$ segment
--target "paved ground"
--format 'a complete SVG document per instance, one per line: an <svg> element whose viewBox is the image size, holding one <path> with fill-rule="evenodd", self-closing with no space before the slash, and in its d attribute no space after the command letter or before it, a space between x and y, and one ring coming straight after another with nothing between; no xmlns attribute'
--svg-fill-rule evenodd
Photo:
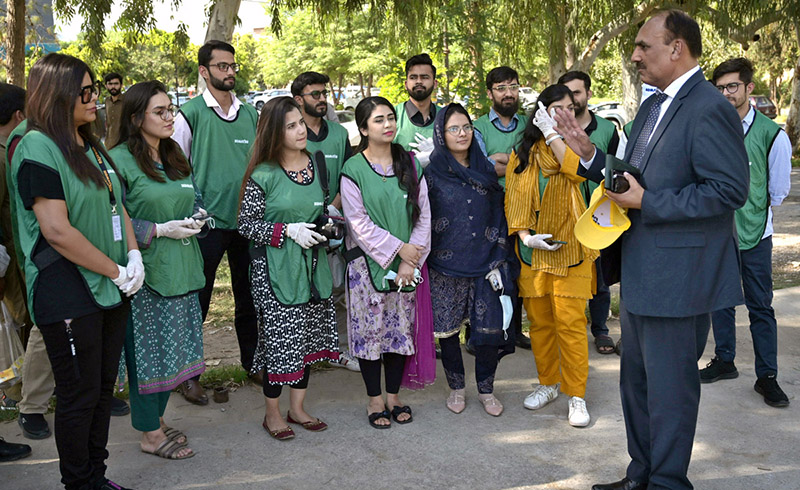
<svg viewBox="0 0 800 490"><path fill-rule="evenodd" d="M619 357L599 355L591 348L587 403L594 420L587 429L574 429L566 422L567 400L564 395L537 413L522 408L522 402L536 376L531 352L519 352L502 360L497 375L496 392L507 408L499 419L485 415L477 400L474 382L468 388L467 410L458 416L449 412L443 403L448 391L441 372L435 385L421 392L404 392L404 400L414 408L415 422L380 432L368 426L365 414L366 397L359 374L337 369L312 375L307 409L330 424L330 429L321 433L298 431L296 439L284 443L273 440L262 430L263 398L256 386L247 386L232 394L228 404L195 407L173 394L166 420L185 431L198 455L186 461L167 461L139 452L137 433L130 426L129 417L112 418L108 476L134 489L236 489L389 488L588 489L593 482L614 480L623 475L627 461L624 431L618 392ZM739 378L704 386L690 477L698 489L800 489L800 399L800 287L776 291L775 305L780 325L779 380L793 402L788 409L769 408L754 391L753 354L747 329L741 325L745 317L739 310ZM53 438L30 442L35 454L20 462L0 464L0 481L4 489L24 490L57 487L59 472ZM16 423L0 424L0 436L12 441L23 440ZM612 335L618 337L619 323L612 321ZM714 345L710 342L702 362L706 362ZM469 370L473 358L466 356Z"/></svg>

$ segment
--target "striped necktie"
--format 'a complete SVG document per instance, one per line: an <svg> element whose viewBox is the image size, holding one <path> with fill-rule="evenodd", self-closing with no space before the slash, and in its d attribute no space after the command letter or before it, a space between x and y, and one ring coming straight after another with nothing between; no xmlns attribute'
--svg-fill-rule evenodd
<svg viewBox="0 0 800 490"><path fill-rule="evenodd" d="M667 95L661 91L657 91L653 96L654 102L651 107L643 127L639 134L634 146L629 163L638 169L642 162L648 142L658 120L661 106L663 102L667 99Z"/></svg>

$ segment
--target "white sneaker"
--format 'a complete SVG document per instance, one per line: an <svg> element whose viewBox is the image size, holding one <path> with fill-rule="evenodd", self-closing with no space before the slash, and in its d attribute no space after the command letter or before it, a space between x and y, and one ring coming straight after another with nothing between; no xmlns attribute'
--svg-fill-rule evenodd
<svg viewBox="0 0 800 490"><path fill-rule="evenodd" d="M589 425L591 419L586 406L585 400L580 397L574 396L569 399L569 412L568 419L571 426L578 427L585 427Z"/></svg>
<svg viewBox="0 0 800 490"><path fill-rule="evenodd" d="M526 396L524 403L525 408L533 410L540 409L558 397L560 384L558 383L554 385L537 385L533 392Z"/></svg>
<svg viewBox="0 0 800 490"><path fill-rule="evenodd" d="M358 360L348 354L344 353L340 353L338 361L329 361L330 365L336 367L342 367L355 372L360 372L360 366Z"/></svg>

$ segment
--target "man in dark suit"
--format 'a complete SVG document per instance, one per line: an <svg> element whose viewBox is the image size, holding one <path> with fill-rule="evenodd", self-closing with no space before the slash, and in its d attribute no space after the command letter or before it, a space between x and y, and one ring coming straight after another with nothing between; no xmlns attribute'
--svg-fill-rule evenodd
<svg viewBox="0 0 800 490"><path fill-rule="evenodd" d="M660 89L643 103L634 122L625 160L640 170L641 182L626 172L625 176L631 188L622 194L609 193L610 198L627 209L632 226L622 235L621 284L621 317L623 345L620 382L630 461L625 479L614 483L593 485L593 490L692 489L687 474L696 426L701 384L697 364L706 343L710 324L710 312L743 303L734 213L747 199L749 174L741 124L735 110L704 77L696 61L703 51L698 24L681 10L667 10L655 14L638 32L632 57L643 81ZM605 153L594 148L573 117L563 112L556 114L560 134L581 157L578 173L597 182L605 165Z"/></svg>

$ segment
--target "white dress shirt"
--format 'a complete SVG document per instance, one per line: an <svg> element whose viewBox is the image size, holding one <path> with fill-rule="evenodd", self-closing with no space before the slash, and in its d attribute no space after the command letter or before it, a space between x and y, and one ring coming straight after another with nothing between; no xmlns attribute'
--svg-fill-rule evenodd
<svg viewBox="0 0 800 490"><path fill-rule="evenodd" d="M191 160L191 155L192 135L191 128L182 113L178 113L174 121L174 133L171 138L176 141L181 148L188 159ZM227 121L233 121L237 116L241 102L234 96L233 92L228 92L232 100L232 104L227 113L223 112L219 102L215 99L210 90L206 90L202 95L202 97L208 107L213 108L219 117Z"/></svg>

